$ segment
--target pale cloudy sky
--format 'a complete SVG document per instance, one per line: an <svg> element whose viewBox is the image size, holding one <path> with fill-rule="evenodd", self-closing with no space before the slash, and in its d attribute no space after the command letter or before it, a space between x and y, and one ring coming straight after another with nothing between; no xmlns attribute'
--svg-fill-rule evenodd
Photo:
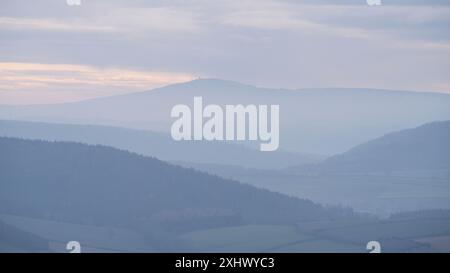
<svg viewBox="0 0 450 273"><path fill-rule="evenodd" d="M242 0L238 1L228 0L166 0L145 1L137 0L82 0L82 6L68 6L65 0L0 0L0 104L43 103L69 101L145 90L172 83L210 77L234 80L259 86L293 88L326 87L361 87L425 91L450 92L450 1L428 0L384 0L382 6L369 7L364 0Z"/></svg>

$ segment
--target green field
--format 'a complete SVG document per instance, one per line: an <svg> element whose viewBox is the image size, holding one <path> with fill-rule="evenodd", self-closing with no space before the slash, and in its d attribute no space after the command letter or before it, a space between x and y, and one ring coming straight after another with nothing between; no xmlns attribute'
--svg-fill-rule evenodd
<svg viewBox="0 0 450 273"><path fill-rule="evenodd" d="M322 240L314 236L299 232L297 228L293 226L259 225L249 225L237 227L223 228L205 230L187 233L181 237L194 245L199 249L206 251L219 252L360 252L365 251L365 245L359 246L352 244L347 244L331 241L333 240Z"/></svg>
<svg viewBox="0 0 450 273"><path fill-rule="evenodd" d="M341 221L304 223L297 226L255 225L210 229L186 233L180 237L200 251L223 252L367 252L366 247L367 242L375 240L386 244L386 252L432 251L430 252L450 251L450 249L441 246L439 238L449 238L441 236L450 236L450 219L425 219L379 220L345 222ZM433 240L429 238L437 238Z"/></svg>
<svg viewBox="0 0 450 273"><path fill-rule="evenodd" d="M67 252L66 247L67 242L72 241L78 241L82 246L82 252L89 252L151 252L152 250L141 235L130 230L119 228L92 226L61 222L10 215L0 214L0 220L23 231L29 232L49 241L50 250L57 252Z"/></svg>
<svg viewBox="0 0 450 273"><path fill-rule="evenodd" d="M178 237L195 252L367 252L366 247L367 242L374 240L382 242L384 252L413 252L417 251L436 252L450 252L450 218L440 218L413 218L384 220L311 222L294 225L247 225L231 227L216 228L194 231L182 234ZM154 251L140 234L127 229L82 225L7 215L2 214L0 220L23 231L29 232L49 241L50 250L56 252L67 252L64 245L69 241L75 240L81 243L83 252L150 252Z"/></svg>

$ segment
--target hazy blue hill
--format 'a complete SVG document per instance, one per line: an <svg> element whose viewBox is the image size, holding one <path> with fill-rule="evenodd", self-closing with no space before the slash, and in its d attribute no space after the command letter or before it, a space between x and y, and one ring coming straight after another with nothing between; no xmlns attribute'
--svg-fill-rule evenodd
<svg viewBox="0 0 450 273"><path fill-rule="evenodd" d="M64 104L25 106L0 106L0 119L105 125L168 132L173 121L170 117L170 111L175 104L193 104L193 96L202 96L205 104L280 104L280 146L283 150L316 154L332 154L341 153L368 140L393 131L414 127L432 121L450 119L450 95L445 94L365 89L314 89L294 90L261 88L228 81L213 79L204 79L172 85L144 92Z"/></svg>
<svg viewBox="0 0 450 273"><path fill-rule="evenodd" d="M404 172L410 172L450 170L450 121L443 121L431 123L412 129L391 133L363 144L359 145L345 153L331 157L317 166L320 171L364 173L379 172L391 172L395 171Z"/></svg>
<svg viewBox="0 0 450 273"><path fill-rule="evenodd" d="M48 241L33 234L19 229L13 226L0 221L0 253L3 252L50 252Z"/></svg>
<svg viewBox="0 0 450 273"><path fill-rule="evenodd" d="M318 162L321 158L318 156L297 154L280 151L264 153L245 146L228 143L199 141L201 142L186 141L178 142L173 140L169 134L148 131L105 126L60 124L0 120L0 136L15 137L20 138L79 142L89 144L100 144L126 150L148 156L152 156L165 161L180 161L240 166L258 168L283 168L292 165L292 163L301 164Z"/></svg>
<svg viewBox="0 0 450 273"><path fill-rule="evenodd" d="M340 204L352 207L356 210L369 212L381 215L388 215L395 212L430 209L450 209L450 121L428 123L416 128L394 132L357 146L345 153L334 156L318 164L295 166L282 170L261 170L212 164L198 164L186 162L176 162L182 166L191 167L226 178L230 178L262 188L307 199L326 204Z"/></svg>
<svg viewBox="0 0 450 273"><path fill-rule="evenodd" d="M51 142L0 137L0 251L49 251L46 247L50 241L51 251L66 252L65 245L69 240L80 240L84 251L88 252L119 251L270 251L293 252L302 251L365 251L365 244L370 240L380 240L387 246L385 251L413 251L419 249L441 249L436 237L447 241L450 223L448 211L420 212L398 215L382 221L372 217L364 217L346 209L323 207L306 200L275 193L196 171L171 165L159 160L104 146L79 144L67 142ZM336 193L333 189L324 188L320 190Z"/></svg>
<svg viewBox="0 0 450 273"><path fill-rule="evenodd" d="M171 165L153 158L149 158L103 146L92 146L74 143L33 141L8 138L0 138L0 212L4 213L84 224L114 226L133 228L161 226L168 230L192 230L213 226L221 226L258 223L277 224L295 223L300 221L326 219L346 216L348 211L333 209L326 209L309 201L290 197L187 169Z"/></svg>

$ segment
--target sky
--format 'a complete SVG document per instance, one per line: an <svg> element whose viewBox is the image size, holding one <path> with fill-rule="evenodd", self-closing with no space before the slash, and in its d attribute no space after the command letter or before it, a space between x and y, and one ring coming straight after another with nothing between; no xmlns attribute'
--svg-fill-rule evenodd
<svg viewBox="0 0 450 273"><path fill-rule="evenodd" d="M147 90L174 83L189 81L198 78L219 78L265 87L297 89L301 88L356 87L450 93L450 1L436 0L383 0L381 6L368 6L365 0L214 0L167 0L144 1L140 0L82 0L79 6L68 5L65 0L0 0L0 104L26 104L66 102Z"/></svg>

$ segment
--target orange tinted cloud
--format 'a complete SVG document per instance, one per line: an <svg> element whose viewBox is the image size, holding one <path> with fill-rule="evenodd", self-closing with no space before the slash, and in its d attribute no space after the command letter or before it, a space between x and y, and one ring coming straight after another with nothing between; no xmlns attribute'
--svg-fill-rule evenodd
<svg viewBox="0 0 450 273"><path fill-rule="evenodd" d="M46 103L65 102L86 99L95 97L113 95L146 90L170 84L189 81L195 78L193 75L186 73L178 73L138 70L118 68L101 68L84 65L61 64L22 63L12 62L0 62L0 104Z"/></svg>

